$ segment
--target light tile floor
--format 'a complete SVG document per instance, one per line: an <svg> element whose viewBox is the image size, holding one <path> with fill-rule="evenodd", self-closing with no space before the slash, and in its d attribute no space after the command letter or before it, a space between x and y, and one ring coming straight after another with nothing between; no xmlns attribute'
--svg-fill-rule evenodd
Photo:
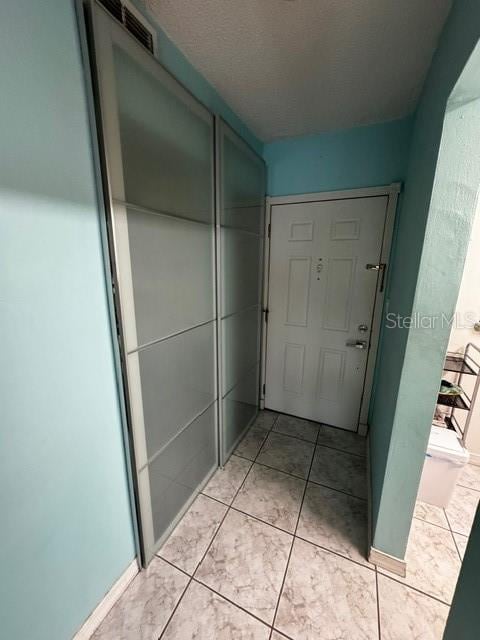
<svg viewBox="0 0 480 640"><path fill-rule="evenodd" d="M480 468L467 467L447 511L418 502L407 552L408 572L405 580L377 569L367 561L367 517L365 440L359 436L322 425L265 411L261 413L223 470L218 470L192 505L147 570L136 577L94 635L94 640L379 640L441 640L474 509L480 495Z"/></svg>

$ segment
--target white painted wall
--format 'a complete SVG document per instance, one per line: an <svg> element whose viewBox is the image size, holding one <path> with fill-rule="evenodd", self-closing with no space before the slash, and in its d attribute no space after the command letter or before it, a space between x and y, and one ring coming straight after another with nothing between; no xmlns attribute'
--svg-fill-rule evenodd
<svg viewBox="0 0 480 640"><path fill-rule="evenodd" d="M474 330L469 315L473 315L474 321L480 321L480 201L479 199L471 236L460 290L456 308L457 326L453 326L448 347L448 351L463 353L467 343L472 342L480 347L480 333ZM480 463L480 397L474 408L465 444L472 455L472 462ZM464 377L462 384L469 395L473 387L474 380L468 380ZM462 412L456 412L457 417Z"/></svg>

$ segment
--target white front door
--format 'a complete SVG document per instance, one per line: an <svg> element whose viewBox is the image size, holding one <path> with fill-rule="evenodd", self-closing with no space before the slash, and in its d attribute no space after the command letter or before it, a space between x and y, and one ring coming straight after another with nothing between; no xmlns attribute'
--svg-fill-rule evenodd
<svg viewBox="0 0 480 640"><path fill-rule="evenodd" d="M387 196L276 205L272 207L271 230L265 402L267 408L354 431L358 428L370 343L376 292L384 272L375 269L380 260L388 200Z"/></svg>

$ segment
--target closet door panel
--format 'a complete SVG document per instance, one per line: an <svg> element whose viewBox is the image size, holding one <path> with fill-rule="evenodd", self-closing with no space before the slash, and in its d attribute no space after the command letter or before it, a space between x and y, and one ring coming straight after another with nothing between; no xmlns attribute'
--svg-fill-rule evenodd
<svg viewBox="0 0 480 640"><path fill-rule="evenodd" d="M124 376L130 416L133 467L141 525L143 561L147 563L218 464L218 409L214 199L214 117L186 91L130 34L93 0L91 5L99 116L102 129L105 191L108 196L111 259L114 267L117 313L124 360Z"/></svg>
<svg viewBox="0 0 480 640"><path fill-rule="evenodd" d="M128 226L137 340L139 345L148 343L159 337L165 337L181 330L185 330L199 323L213 320L215 315L213 300L214 284L212 268L213 260L213 246L212 229L210 225L193 223L176 217L128 209Z"/></svg>
<svg viewBox="0 0 480 640"><path fill-rule="evenodd" d="M192 100L188 100L184 91L172 77L164 77L160 83L157 75L119 46L114 46L114 64L126 201L154 210L207 222L212 222L212 168L211 163L212 141L212 126L208 118L202 117L205 110Z"/></svg>
<svg viewBox="0 0 480 640"><path fill-rule="evenodd" d="M253 234L242 233L230 228L222 228L222 248L223 262L222 285L224 293L223 302L223 314L228 315L258 304L260 292L262 264L259 259L262 249L263 238ZM237 286L232 286L233 282Z"/></svg>
<svg viewBox="0 0 480 640"><path fill-rule="evenodd" d="M201 485L211 469L215 466L217 461L215 420L216 404L199 417L181 433L179 437L152 462L149 466L152 506L152 511L154 534L156 539L161 538L162 534L169 529L176 520L183 507L197 487Z"/></svg>
<svg viewBox="0 0 480 640"><path fill-rule="evenodd" d="M214 359L214 336L213 327L210 323L150 346L140 351L138 355L139 360L147 454L149 459L157 453L192 420L215 401Z"/></svg>
<svg viewBox="0 0 480 640"><path fill-rule="evenodd" d="M217 173L219 198L217 219L220 232L219 271L221 322L220 340L221 362L221 421L222 461L226 460L245 430L254 418L258 409L261 336L261 298L262 294L265 192L265 169L263 161L223 122L219 121L217 127L217 150L218 154Z"/></svg>

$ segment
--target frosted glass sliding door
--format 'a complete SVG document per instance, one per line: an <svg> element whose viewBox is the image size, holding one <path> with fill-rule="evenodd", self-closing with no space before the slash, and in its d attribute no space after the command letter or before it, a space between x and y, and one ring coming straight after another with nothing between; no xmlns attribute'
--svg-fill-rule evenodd
<svg viewBox="0 0 480 640"><path fill-rule="evenodd" d="M218 465L216 353L215 252L213 149L213 116L174 80L154 58L99 6L92 3L98 102L102 130L108 205L110 209L111 249L128 400L144 559L146 564L201 486Z"/></svg>
<svg viewBox="0 0 480 640"><path fill-rule="evenodd" d="M260 366L261 303L263 268L265 188L265 167L263 162L223 121L217 119L217 179L218 199L217 226L218 230L220 323L219 338L221 385L221 447L222 461L226 460L247 427L255 417L258 411Z"/></svg>

